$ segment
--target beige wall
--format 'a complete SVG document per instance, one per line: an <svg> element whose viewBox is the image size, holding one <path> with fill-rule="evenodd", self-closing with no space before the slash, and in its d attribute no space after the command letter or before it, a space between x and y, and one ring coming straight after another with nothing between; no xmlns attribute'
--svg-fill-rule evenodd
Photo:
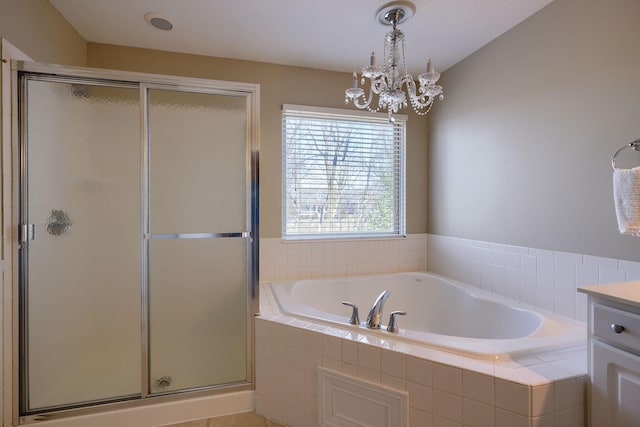
<svg viewBox="0 0 640 427"><path fill-rule="evenodd" d="M281 237L281 108L284 103L341 108L346 108L344 102L344 89L350 85L351 78L350 74L254 62L209 57L100 44L88 43L88 66L106 68L253 83L259 83L261 88L260 209L261 237ZM409 233L426 233L426 200L427 120L410 113L407 134L407 229Z"/></svg>
<svg viewBox="0 0 640 427"><path fill-rule="evenodd" d="M86 42L68 23L47 0L0 0L0 38L4 38L34 60L39 62L81 66L86 64Z"/></svg>
<svg viewBox="0 0 640 427"><path fill-rule="evenodd" d="M640 260L640 239L619 235L613 206L611 157L618 148L640 136L640 28L637 24L640 8L638 0L556 0L538 13L444 73L445 101L436 108L431 120L429 158L429 232L438 234L503 243L634 260Z"/></svg>

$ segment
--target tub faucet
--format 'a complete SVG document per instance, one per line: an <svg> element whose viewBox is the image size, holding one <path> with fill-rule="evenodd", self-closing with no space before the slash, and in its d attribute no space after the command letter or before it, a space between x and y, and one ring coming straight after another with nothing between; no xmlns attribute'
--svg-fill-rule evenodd
<svg viewBox="0 0 640 427"><path fill-rule="evenodd" d="M390 293L388 290L384 290L377 298L374 303L367 317L366 324L367 327L373 329L380 329L380 320L382 316L383 307L386 300L389 297Z"/></svg>

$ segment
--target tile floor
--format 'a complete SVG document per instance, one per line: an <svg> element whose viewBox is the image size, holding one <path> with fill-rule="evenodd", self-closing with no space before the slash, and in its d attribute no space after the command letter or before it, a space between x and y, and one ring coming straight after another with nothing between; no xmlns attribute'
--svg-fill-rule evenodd
<svg viewBox="0 0 640 427"><path fill-rule="evenodd" d="M181 423L169 425L164 427L285 427L280 424L267 420L263 417L252 412L248 412L246 413L234 414L230 415Z"/></svg>

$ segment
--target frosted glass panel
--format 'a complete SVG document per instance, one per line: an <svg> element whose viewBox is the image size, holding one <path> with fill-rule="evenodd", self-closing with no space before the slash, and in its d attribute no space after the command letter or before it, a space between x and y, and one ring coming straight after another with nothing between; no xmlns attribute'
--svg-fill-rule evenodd
<svg viewBox="0 0 640 427"><path fill-rule="evenodd" d="M247 327L246 239L186 239L152 240L150 247L150 387L152 392L163 392L246 380L246 331Z"/></svg>
<svg viewBox="0 0 640 427"><path fill-rule="evenodd" d="M192 233L237 232L246 230L246 101L244 97L160 90L149 90L149 97L151 213L151 232L155 234L172 233Z"/></svg>
<svg viewBox="0 0 640 427"><path fill-rule="evenodd" d="M35 239L28 244L28 362L29 409L34 409L123 396L140 394L140 166L139 93L137 89L115 88L30 80L28 84L27 120L28 178L28 222L35 224Z"/></svg>

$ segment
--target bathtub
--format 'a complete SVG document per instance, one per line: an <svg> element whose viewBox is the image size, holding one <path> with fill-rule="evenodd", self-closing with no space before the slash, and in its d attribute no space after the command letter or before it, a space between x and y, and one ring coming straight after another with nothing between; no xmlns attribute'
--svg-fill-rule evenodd
<svg viewBox="0 0 640 427"><path fill-rule="evenodd" d="M379 335L384 339L405 341L412 344L425 345L480 359L504 360L525 355L586 345L586 326L579 322L553 315L539 312L513 301L435 274L427 273L397 273L397 274L321 280L303 280L291 282L275 282L267 285L281 314L339 326L343 328L360 330ZM375 299L385 289L391 293L385 304L381 329L377 330L365 328L364 322ZM396 317L400 330L396 333L387 332L385 326L388 320L388 313L396 310L406 311L408 315ZM344 300L355 303L360 309L360 325L350 325L351 308L341 304Z"/></svg>

